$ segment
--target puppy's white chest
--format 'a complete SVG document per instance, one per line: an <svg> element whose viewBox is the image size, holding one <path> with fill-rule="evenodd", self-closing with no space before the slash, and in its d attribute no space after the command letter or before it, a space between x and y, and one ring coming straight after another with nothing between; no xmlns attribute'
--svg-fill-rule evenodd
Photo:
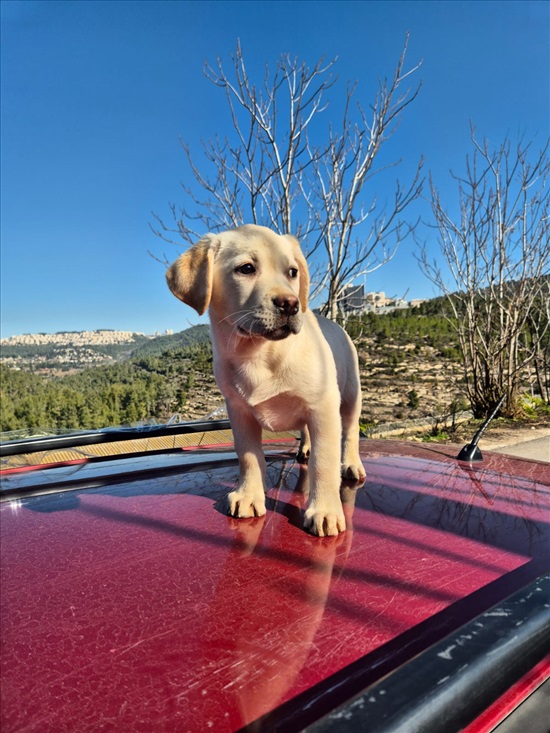
<svg viewBox="0 0 550 733"><path fill-rule="evenodd" d="M252 365L248 364L243 366L237 372L235 376L234 387L239 394L249 406L255 408L261 404L270 401L293 389L286 379L282 379L280 374L276 374L271 370L260 364Z"/></svg>
<svg viewBox="0 0 550 733"><path fill-rule="evenodd" d="M302 428L306 420L304 402L295 395L286 394L280 394L264 402L255 405L252 409L257 421L266 429L275 432L289 430L297 430Z"/></svg>
<svg viewBox="0 0 550 733"><path fill-rule="evenodd" d="M226 381L226 397L230 397L231 392L237 393L240 399L244 401L259 423L266 429L274 431L299 429L304 425L306 409L306 401L302 392L295 384L291 374L280 369L278 374L261 364L255 364L252 369L246 364L233 374L230 388Z"/></svg>

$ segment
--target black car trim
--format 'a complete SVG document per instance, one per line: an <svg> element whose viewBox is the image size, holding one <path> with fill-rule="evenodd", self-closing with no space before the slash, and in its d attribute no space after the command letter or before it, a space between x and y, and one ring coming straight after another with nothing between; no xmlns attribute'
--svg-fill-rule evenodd
<svg viewBox="0 0 550 733"><path fill-rule="evenodd" d="M212 451L182 452L181 448L157 453L148 452L141 455L132 454L132 469L128 468L127 459L124 455L96 460L91 459L77 466L60 466L44 471L14 474L3 477L0 483L0 502L11 501L36 496L82 490L107 488L116 484L155 479L165 476L176 475L224 467L238 467L238 460L235 452L226 450ZM295 456L290 452L266 452L265 457L268 464L281 461L294 460Z"/></svg>

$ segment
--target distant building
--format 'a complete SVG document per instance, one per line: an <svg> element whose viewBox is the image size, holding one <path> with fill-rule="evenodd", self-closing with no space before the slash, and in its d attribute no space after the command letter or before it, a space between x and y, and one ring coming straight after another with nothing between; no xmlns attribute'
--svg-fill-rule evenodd
<svg viewBox="0 0 550 733"><path fill-rule="evenodd" d="M365 300L364 285L351 285L344 289L340 302L340 309L347 313L357 311L363 311Z"/></svg>
<svg viewBox="0 0 550 733"><path fill-rule="evenodd" d="M350 285L345 288L340 299L339 304L340 310L346 315L368 313L384 314L395 310L416 307L425 301L421 299L407 301L403 298L388 298L384 291L365 293L364 285Z"/></svg>
<svg viewBox="0 0 550 733"><path fill-rule="evenodd" d="M136 337L143 336L144 334L136 332L109 330L101 329L103 330L71 332L59 332L52 334L39 333L35 334L25 334L17 335L1 340L0 345L5 346L28 345L36 346L45 345L68 346L103 345L109 345L135 342Z"/></svg>
<svg viewBox="0 0 550 733"><path fill-rule="evenodd" d="M391 305L392 301L386 297L385 292L382 291L378 292L371 292L366 294L365 303L365 310L368 312L383 312L383 310Z"/></svg>

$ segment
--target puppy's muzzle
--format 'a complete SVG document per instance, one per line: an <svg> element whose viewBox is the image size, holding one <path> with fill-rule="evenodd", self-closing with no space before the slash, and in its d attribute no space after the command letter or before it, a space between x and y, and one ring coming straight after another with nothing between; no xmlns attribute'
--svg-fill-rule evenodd
<svg viewBox="0 0 550 733"><path fill-rule="evenodd" d="M260 337L274 341L285 339L292 334L296 334L300 331L302 324L299 299L291 294L278 294L266 302L266 308L250 312L249 317L240 321L237 328L240 335L248 337Z"/></svg>

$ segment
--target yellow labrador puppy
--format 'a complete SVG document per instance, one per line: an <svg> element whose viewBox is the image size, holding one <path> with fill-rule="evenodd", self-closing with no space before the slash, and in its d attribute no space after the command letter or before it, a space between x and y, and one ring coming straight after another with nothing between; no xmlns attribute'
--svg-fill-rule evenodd
<svg viewBox="0 0 550 733"><path fill-rule="evenodd" d="M226 400L240 466L240 477L237 489L228 495L230 515L242 518L265 515L265 462L261 440L262 427L272 431L302 430L302 453L308 457L311 448L309 501L304 520L304 527L318 536L335 535L345 530L345 520L339 493L341 476L360 482L364 481L365 473L359 454L359 421L361 397L357 355L350 338L336 323L315 315L308 307L309 276L305 259L296 240L290 235L281 236L264 227L248 225L218 234L207 234L167 270L167 282L174 295L202 315L209 308L213 346L215 378Z"/></svg>

